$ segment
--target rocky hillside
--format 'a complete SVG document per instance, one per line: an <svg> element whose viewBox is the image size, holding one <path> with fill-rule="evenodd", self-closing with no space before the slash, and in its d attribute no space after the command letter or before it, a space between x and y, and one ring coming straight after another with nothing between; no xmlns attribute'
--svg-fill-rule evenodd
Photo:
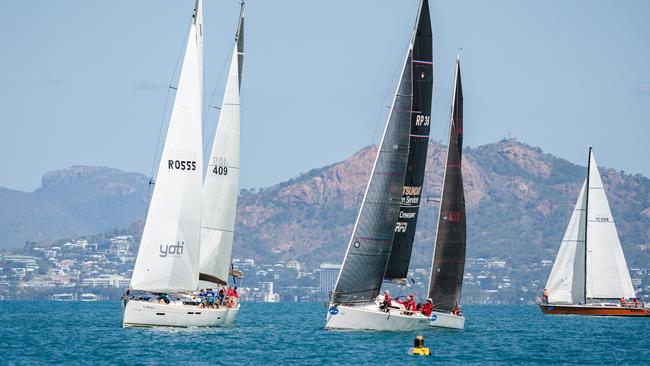
<svg viewBox="0 0 650 366"><path fill-rule="evenodd" d="M146 205L148 180L144 175L136 173L126 173L119 170L100 167L74 166L67 169L47 173L43 176L40 188L30 193L0 188L0 248L21 246L27 241L48 241L60 238L101 232L116 228L123 228L142 218L146 213Z"/></svg>
<svg viewBox="0 0 650 366"><path fill-rule="evenodd" d="M468 212L468 255L474 257L496 257L524 266L535 261L554 258L587 169L573 164L515 140L505 140L464 151L464 174ZM295 178L268 188L243 190L239 199L234 257L271 260L296 259L313 264L325 261L337 262L342 260L375 155L375 149L368 146L344 161L305 173ZM0 247L21 246L27 240L50 240L84 234L90 234L126 226L144 217L148 183L146 176L107 168L73 167L44 175L42 187L32 193L0 189ZM634 176L610 169L600 168L629 265L647 267L650 262L650 179L638 175ZM445 147L433 141L430 145L424 194L427 199L421 211L413 258L413 263L426 265L430 262L437 221L438 206L434 199L439 198Z"/></svg>
<svg viewBox="0 0 650 366"><path fill-rule="evenodd" d="M464 174L468 212L468 255L475 257L497 257L513 263L528 263L554 257L586 173L586 168L575 165L515 140L506 140L464 151ZM269 188L242 192L238 212L235 256L260 258L270 256L285 260L299 258L306 262L340 261L344 254L375 154L375 147L361 150L345 161L322 168L313 170L296 178ZM633 176L610 169L601 169L613 212L630 265L649 265L650 252L650 180L639 175ZM438 206L433 199L439 198L446 147L433 141L430 145L424 196L431 199L422 207L413 257L413 263L426 265L430 262L436 227Z"/></svg>

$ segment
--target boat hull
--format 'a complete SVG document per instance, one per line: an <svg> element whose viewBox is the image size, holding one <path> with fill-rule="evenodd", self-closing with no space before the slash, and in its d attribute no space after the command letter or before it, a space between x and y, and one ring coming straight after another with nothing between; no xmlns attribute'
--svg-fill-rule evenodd
<svg viewBox="0 0 650 366"><path fill-rule="evenodd" d="M194 305L172 304L162 304L153 302L133 300L129 300L124 304L123 315L123 327L150 327L154 326L173 327L214 327L224 325L226 320L228 311L227 308L212 309L202 308Z"/></svg>
<svg viewBox="0 0 650 366"><path fill-rule="evenodd" d="M640 317L646 317L650 316L650 312L648 308L640 307L604 306L574 305L565 305L539 304L540 308L544 314L553 315L577 315L600 316L617 316Z"/></svg>
<svg viewBox="0 0 650 366"><path fill-rule="evenodd" d="M411 331L427 329L429 325L430 319L420 314L410 315L404 315L400 309L393 309L388 313L381 311L376 304L367 304L365 305L352 306L344 305L332 306L328 312L326 322L325 329L338 330L364 330L387 331Z"/></svg>
<svg viewBox="0 0 650 366"><path fill-rule="evenodd" d="M463 330L464 328L465 319L463 316L459 316L448 313L439 312L433 311L431 315L430 320L429 326L439 328L443 328Z"/></svg>

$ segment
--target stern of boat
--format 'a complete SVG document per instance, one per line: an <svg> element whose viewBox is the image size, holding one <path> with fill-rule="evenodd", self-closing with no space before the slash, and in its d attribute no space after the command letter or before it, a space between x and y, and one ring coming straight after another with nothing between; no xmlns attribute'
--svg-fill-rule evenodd
<svg viewBox="0 0 650 366"><path fill-rule="evenodd" d="M461 315L454 315L449 313L439 312L433 311L430 318L429 326L439 328L444 328L462 330L464 329L465 317Z"/></svg>

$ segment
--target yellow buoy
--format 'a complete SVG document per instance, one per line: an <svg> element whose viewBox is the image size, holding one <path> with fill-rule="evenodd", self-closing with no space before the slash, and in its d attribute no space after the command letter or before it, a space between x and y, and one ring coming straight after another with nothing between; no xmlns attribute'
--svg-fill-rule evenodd
<svg viewBox="0 0 650 366"><path fill-rule="evenodd" d="M424 346L424 340L423 336L419 335L414 339L414 347L409 350L409 355L414 355L429 356L430 352L429 348L425 347Z"/></svg>

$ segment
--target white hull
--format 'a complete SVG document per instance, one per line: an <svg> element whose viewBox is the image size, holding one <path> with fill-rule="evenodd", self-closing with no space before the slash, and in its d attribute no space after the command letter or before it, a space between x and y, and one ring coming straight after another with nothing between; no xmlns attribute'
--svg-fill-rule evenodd
<svg viewBox="0 0 650 366"><path fill-rule="evenodd" d="M351 306L343 305L332 307L328 310L325 329L355 330L401 331L411 331L427 329L429 325L430 319L422 314L408 315L402 314L402 310L396 309L392 309L387 313L379 309L376 303Z"/></svg>
<svg viewBox="0 0 650 366"><path fill-rule="evenodd" d="M433 327L454 329L463 330L464 328L465 318L462 316L457 316L449 313L445 313L433 311L431 315L430 320L429 326Z"/></svg>
<svg viewBox="0 0 650 366"><path fill-rule="evenodd" d="M228 309L224 307L217 309L200 308L194 305L185 305L173 302L169 304L162 304L153 302L134 300L130 300L125 303L123 311L123 327L154 326L181 327L213 327L223 325L227 317Z"/></svg>

